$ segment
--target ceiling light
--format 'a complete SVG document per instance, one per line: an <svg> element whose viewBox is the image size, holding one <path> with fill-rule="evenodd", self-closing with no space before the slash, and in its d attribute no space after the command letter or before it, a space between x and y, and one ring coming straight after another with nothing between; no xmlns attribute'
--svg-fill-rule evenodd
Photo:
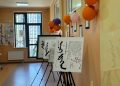
<svg viewBox="0 0 120 86"><path fill-rule="evenodd" d="M16 2L16 5L20 7L28 6L28 2Z"/></svg>

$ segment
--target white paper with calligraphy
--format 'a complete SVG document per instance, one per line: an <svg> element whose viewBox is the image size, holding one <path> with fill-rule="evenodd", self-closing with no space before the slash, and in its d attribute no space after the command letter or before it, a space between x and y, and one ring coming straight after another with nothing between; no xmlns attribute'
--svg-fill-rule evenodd
<svg viewBox="0 0 120 86"><path fill-rule="evenodd" d="M57 39L61 37L59 35L41 35L41 36L40 35L38 39L39 39L39 42L38 42L38 58L44 58L44 59L48 59L48 57L47 56L45 57L45 55L44 55L45 53L44 53L47 48L47 46L48 48L51 47L52 47L46 44L46 46L45 46L45 41L47 41L47 40L54 40ZM50 52L47 52L46 54L49 55L48 53ZM49 42L48 43L50 43L51 46L51 43ZM49 46L49 47L48 46Z"/></svg>
<svg viewBox="0 0 120 86"><path fill-rule="evenodd" d="M44 44L45 38L43 37L41 37L39 41L38 54L38 58L43 58L44 50Z"/></svg>
<svg viewBox="0 0 120 86"><path fill-rule="evenodd" d="M57 71L68 72L81 72L82 68L82 62L83 52L83 48L84 38L82 37L63 37L59 39L57 39L56 44L57 42L55 49L54 62L53 67L53 71Z"/></svg>
<svg viewBox="0 0 120 86"><path fill-rule="evenodd" d="M45 45L44 54L43 58L46 59L48 59L49 62L53 62L54 58L55 46L55 38L53 39L49 39L45 40Z"/></svg>

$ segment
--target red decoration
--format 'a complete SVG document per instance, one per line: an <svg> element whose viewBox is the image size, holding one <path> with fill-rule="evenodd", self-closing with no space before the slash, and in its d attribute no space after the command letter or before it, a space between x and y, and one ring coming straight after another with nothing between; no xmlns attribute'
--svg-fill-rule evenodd
<svg viewBox="0 0 120 86"><path fill-rule="evenodd" d="M56 31L53 29L54 28L50 29L49 30L50 33L54 33Z"/></svg>
<svg viewBox="0 0 120 86"><path fill-rule="evenodd" d="M58 31L62 28L58 25L54 25L53 29L56 31Z"/></svg>
<svg viewBox="0 0 120 86"><path fill-rule="evenodd" d="M67 16L64 16L63 20L66 24L70 24L71 20L70 16L69 15L65 15Z"/></svg>
<svg viewBox="0 0 120 86"><path fill-rule="evenodd" d="M86 20L91 20L95 18L96 14L96 10L89 6L86 6L83 10L83 18Z"/></svg>
<svg viewBox="0 0 120 86"><path fill-rule="evenodd" d="M48 24L50 28L53 28L54 26L54 22L52 21L51 20Z"/></svg>
<svg viewBox="0 0 120 86"><path fill-rule="evenodd" d="M86 4L89 5L93 5L99 0L85 0Z"/></svg>

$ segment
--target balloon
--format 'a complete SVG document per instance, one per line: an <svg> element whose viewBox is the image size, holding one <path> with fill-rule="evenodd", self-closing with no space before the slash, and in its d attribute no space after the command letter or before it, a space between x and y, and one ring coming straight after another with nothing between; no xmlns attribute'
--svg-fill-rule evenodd
<svg viewBox="0 0 120 86"><path fill-rule="evenodd" d="M54 24L58 25L61 24L61 20L58 18L57 18L53 20Z"/></svg>
<svg viewBox="0 0 120 86"><path fill-rule="evenodd" d="M50 28L53 28L54 26L54 22L52 21L51 20L48 24Z"/></svg>
<svg viewBox="0 0 120 86"><path fill-rule="evenodd" d="M70 16L69 15L65 15L63 18L63 20L66 24L70 24L71 20Z"/></svg>
<svg viewBox="0 0 120 86"><path fill-rule="evenodd" d="M58 31L62 28L58 25L56 25L53 27L55 31Z"/></svg>
<svg viewBox="0 0 120 86"><path fill-rule="evenodd" d="M98 0L85 0L85 1L87 5L91 5L95 4Z"/></svg>
<svg viewBox="0 0 120 86"><path fill-rule="evenodd" d="M55 31L53 28L48 30L51 32L49 33L54 33Z"/></svg>
<svg viewBox="0 0 120 86"><path fill-rule="evenodd" d="M71 17L72 24L73 23L77 23L79 21L80 17L77 13L73 13Z"/></svg>
<svg viewBox="0 0 120 86"><path fill-rule="evenodd" d="M83 18L86 20L91 20L95 18L96 14L96 10L88 6L86 6L83 10Z"/></svg>

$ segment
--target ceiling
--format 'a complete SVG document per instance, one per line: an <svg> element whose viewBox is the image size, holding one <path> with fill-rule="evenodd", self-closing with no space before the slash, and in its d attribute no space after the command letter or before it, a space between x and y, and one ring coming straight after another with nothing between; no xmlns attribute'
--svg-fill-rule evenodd
<svg viewBox="0 0 120 86"><path fill-rule="evenodd" d="M30 5L26 7L49 7L52 0L0 0L0 7L17 7L16 4L16 2L28 2L29 4Z"/></svg>

